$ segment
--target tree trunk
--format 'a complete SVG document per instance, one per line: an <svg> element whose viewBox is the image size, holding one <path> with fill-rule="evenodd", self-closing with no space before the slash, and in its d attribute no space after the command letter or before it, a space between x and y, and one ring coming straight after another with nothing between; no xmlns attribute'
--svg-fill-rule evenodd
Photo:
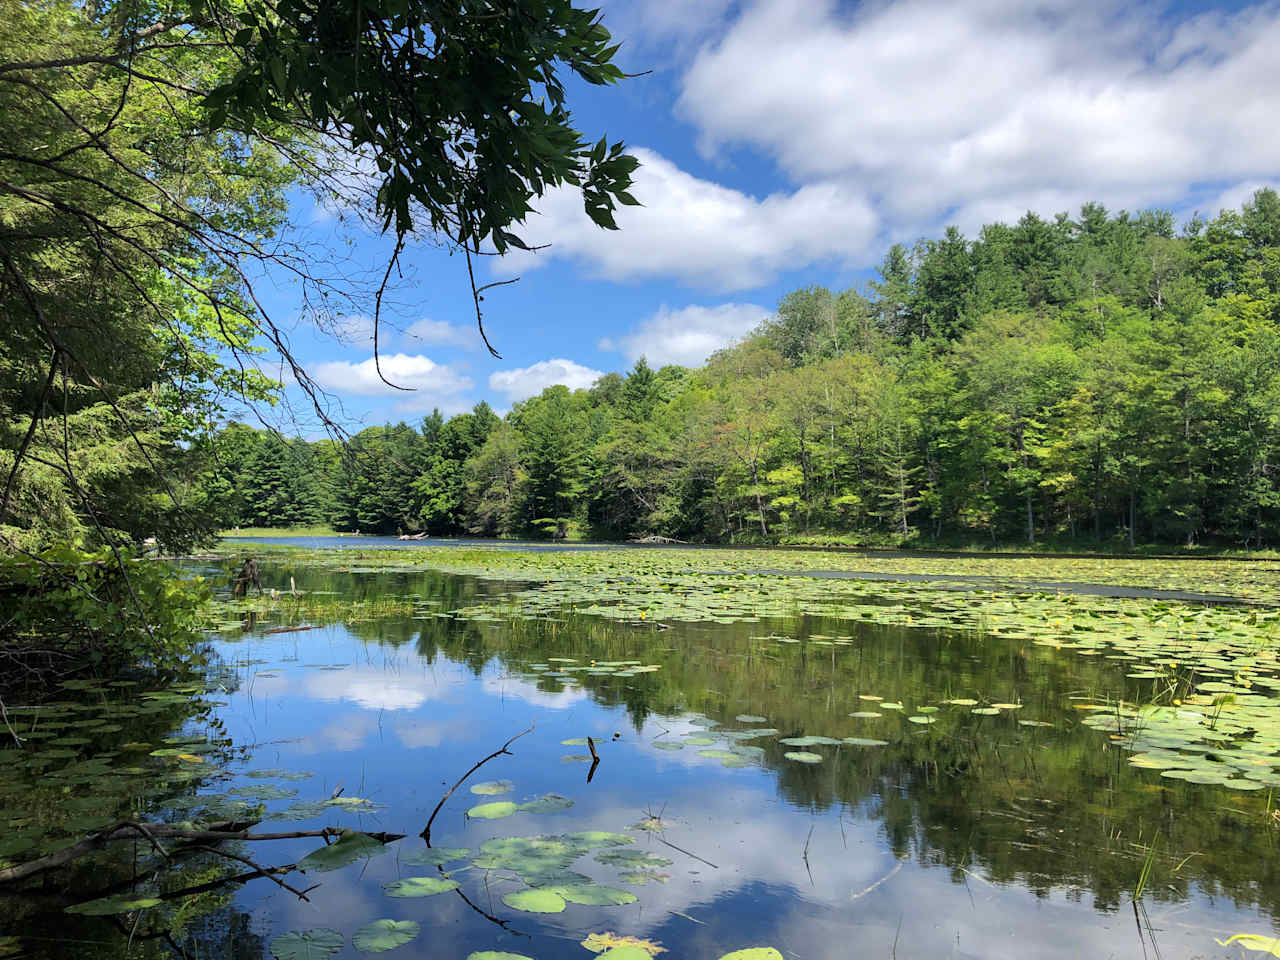
<svg viewBox="0 0 1280 960"><path fill-rule="evenodd" d="M1135 546L1136 506L1136 492L1132 486L1129 492L1129 512L1128 535L1128 545L1132 550Z"/></svg>

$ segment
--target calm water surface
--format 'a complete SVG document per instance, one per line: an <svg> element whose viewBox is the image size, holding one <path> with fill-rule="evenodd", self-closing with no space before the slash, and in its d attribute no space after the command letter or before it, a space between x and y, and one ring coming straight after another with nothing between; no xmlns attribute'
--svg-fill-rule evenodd
<svg viewBox="0 0 1280 960"><path fill-rule="evenodd" d="M1082 725L1079 705L1135 693L1119 665L986 635L807 619L671 627L592 622L455 620L441 615L502 587L438 574L365 576L320 571L299 577L299 588L418 597L413 616L281 634L270 623L218 639L212 703L191 720L157 711L69 747L90 752L34 765L6 762L1 800L20 834L48 814L23 808L27 781L86 806L102 785L58 782L61 765L100 761L103 769L205 769L129 780L133 805L157 819L178 820L201 804L264 803L269 818L257 830L313 829L329 824L407 834L380 855L333 872L288 876L293 885L318 884L305 903L264 879L246 883L167 937L144 917L137 926L63 914L60 907L100 892L87 868L75 874L76 897L54 890L0 901L0 933L18 936L17 956L200 956L265 957L272 939L293 929L332 928L345 936L341 957L357 957L350 934L377 917L418 921L421 935L389 956L445 959L493 949L544 960L591 960L581 941L595 931L648 939L667 948L661 957L713 960L734 949L773 945L788 959L920 958L1239 957L1242 950L1215 943L1237 933L1272 934L1280 877L1268 796L1163 780L1157 770L1134 769L1104 735ZM452 863L459 890L419 899L389 898L382 884L438 871L403 861L425 845L418 835L444 791L474 763L532 725L506 755L490 761L448 800L433 827L432 845L478 850L486 840L598 830L634 837L632 845L592 849L571 869L639 898L623 906L568 905L562 913L536 914L510 908L501 897L527 887L509 871ZM184 733L215 744L201 762L133 752L115 736L156 742ZM549 794L573 801L568 809L488 820L466 817L467 809L492 801L522 802ZM319 843L295 838L240 849L263 864L293 864ZM603 848L649 855L646 884L623 882L627 867L595 860ZM942 732L907 719L928 704L963 715ZM1160 833L1141 912L1129 902L1156 833ZM985 716L942 701L964 698L1022 706ZM368 803L299 810L295 803L326 800L338 790ZM510 793L478 797L468 784L510 779ZM587 748L563 741L594 737L601 759L588 784ZM872 745L780 743L803 736L872 741ZM220 875L215 861L189 865L192 883ZM817 764L785 757L788 751L819 755Z"/></svg>

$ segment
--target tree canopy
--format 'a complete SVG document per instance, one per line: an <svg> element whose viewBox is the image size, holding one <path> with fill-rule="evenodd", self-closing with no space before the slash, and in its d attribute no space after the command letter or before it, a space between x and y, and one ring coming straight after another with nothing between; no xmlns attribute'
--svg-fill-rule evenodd
<svg viewBox="0 0 1280 960"><path fill-rule="evenodd" d="M567 74L600 85L621 79L610 38L596 11L579 9L567 0L522 0L503 4L454 0L177 0L42 1L15 6L0 22L0 112L6 132L0 155L0 401L6 427L0 442L0 525L10 546L28 547L69 535L123 542L153 535L176 547L210 531L224 505L204 473L214 452L209 432L235 404L271 402L280 385L261 373L263 352L275 355L329 424L321 394L255 291L255 281L272 272L297 280L303 310L319 318L368 305L375 317L402 246L425 234L475 253L528 245L519 229L535 198L556 185L576 186L594 222L612 228L615 205L636 202L627 191L636 162L619 142L591 141L575 129L564 92ZM300 188L364 208L396 241L381 282L362 286L329 272L289 229L287 191Z"/></svg>
<svg viewBox="0 0 1280 960"><path fill-rule="evenodd" d="M639 362L626 375L606 374L589 390L548 389L474 434L472 414L365 432L395 434L416 478L387 498L397 509L379 514L375 493L362 494L361 530L542 536L564 529L609 538L654 534L693 540L848 540L883 543L1057 541L1122 546L1144 542L1260 545L1280 537L1280 200L1263 189L1240 209L1189 223L1180 235L1164 213L1112 214L1095 203L1049 222L1029 214L1016 225L989 224L972 241L953 229L913 247L893 246L867 291L809 287L789 293L756 332L694 371ZM359 485L336 458L333 485L353 492ZM353 514L332 510L321 519L352 530ZM439 441L455 424L472 445Z"/></svg>

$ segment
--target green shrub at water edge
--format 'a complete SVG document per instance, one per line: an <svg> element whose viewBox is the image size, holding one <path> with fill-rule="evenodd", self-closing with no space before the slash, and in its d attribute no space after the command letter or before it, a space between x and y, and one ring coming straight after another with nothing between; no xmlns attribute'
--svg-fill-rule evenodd
<svg viewBox="0 0 1280 960"><path fill-rule="evenodd" d="M202 578L182 579L169 565L121 550L118 556L109 549L89 551L63 544L29 556L0 556L0 601L8 612L0 631L0 649L22 661L38 658L42 665L54 664L61 675L78 665L106 673L140 665L157 670L175 669L191 660L199 637L197 614L210 595Z"/></svg>

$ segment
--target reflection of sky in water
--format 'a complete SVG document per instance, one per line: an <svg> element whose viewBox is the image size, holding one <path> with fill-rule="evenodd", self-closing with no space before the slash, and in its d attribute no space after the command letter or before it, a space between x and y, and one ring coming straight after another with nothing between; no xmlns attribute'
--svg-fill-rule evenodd
<svg viewBox="0 0 1280 960"><path fill-rule="evenodd" d="M270 802L278 810L299 799L325 799L336 787L379 804L378 812L357 818L306 820L306 830L331 822L408 834L388 855L309 880L322 884L305 904L267 883L250 884L238 897L267 935L320 925L350 932L377 917L418 920L424 933L393 957L464 957L473 950L507 950L543 960L592 957L577 942L594 930L656 938L671 948L664 957L715 958L732 949L769 944L801 960L855 957L906 957L1019 958L1134 957L1143 953L1128 904L1113 912L1095 911L1090 894L1057 890L1040 899L1020 885L1001 885L910 859L895 873L882 822L849 808L808 809L784 800L774 771L758 766L730 769L698 756L696 745L672 753L651 747L653 737L679 738L696 729L687 719L650 718L638 733L622 707L603 707L582 690L546 692L491 660L480 674L439 654L429 663L411 650L367 646L340 627L223 645L226 659L258 659L220 714L236 744L254 744L250 768L275 767L315 771L293 799ZM485 838L590 829L620 831L659 811L668 826L662 837L636 831L637 847L672 860L668 882L629 887L589 856L573 868L637 893L640 902L622 907L569 906L562 915L536 916L505 908L500 896L523 886L471 868L457 875L475 906L507 921L515 933L502 930L454 894L400 901L383 895L381 882L430 872L430 868L399 866L396 854L419 848L418 834L442 792L473 763L534 722L537 728L470 780L513 779L515 801L555 792L576 800L572 810L554 814L523 814L494 822L464 820L463 810L484 800L461 788L449 801L433 828L433 844L476 848ZM1194 894L1183 903L1150 906L1163 958L1227 956L1211 937L1271 929L1254 911ZM586 764L561 762L562 755L586 752L561 740L588 735L601 739L602 763L588 786ZM313 849L314 840L279 841L269 858L278 863ZM833 762L814 769L813 776L837 776Z"/></svg>

